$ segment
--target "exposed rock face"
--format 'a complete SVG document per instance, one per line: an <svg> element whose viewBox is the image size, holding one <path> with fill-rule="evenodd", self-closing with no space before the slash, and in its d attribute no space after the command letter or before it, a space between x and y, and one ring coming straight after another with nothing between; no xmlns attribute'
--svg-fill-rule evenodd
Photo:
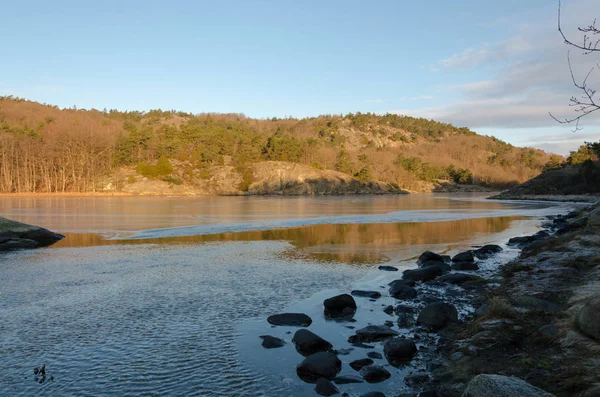
<svg viewBox="0 0 600 397"><path fill-rule="evenodd" d="M406 193L385 183L374 181L361 181L347 174L330 170L321 170L305 165L286 162L268 161L252 164L253 183L249 187L248 194L257 195L323 195L372 194Z"/></svg>
<svg viewBox="0 0 600 397"><path fill-rule="evenodd" d="M499 375L493 375L483 374L477 376L470 381L466 389L461 397L512 397L516 396L523 397L554 397L554 395L546 392L518 378Z"/></svg>
<svg viewBox="0 0 600 397"><path fill-rule="evenodd" d="M586 302L580 311L577 315L576 320L577 325L582 332L587 335L600 342L600 294L594 296Z"/></svg>
<svg viewBox="0 0 600 397"><path fill-rule="evenodd" d="M0 217L0 252L5 251L21 249L28 249L48 246L62 240L64 236L39 227L26 224Z"/></svg>
<svg viewBox="0 0 600 397"><path fill-rule="evenodd" d="M436 302L428 305L420 312L417 320L417 324L421 325L430 331L437 332L451 322L458 322L458 316L457 309L452 304L440 302Z"/></svg>
<svg viewBox="0 0 600 397"><path fill-rule="evenodd" d="M324 313L326 317L351 317L356 311L357 307L356 303L354 299L351 295L347 294L342 294L340 295L326 299L323 304L324 304Z"/></svg>
<svg viewBox="0 0 600 397"><path fill-rule="evenodd" d="M305 314L301 313L283 313L269 316L267 320L270 324L280 326L288 326L305 327L309 326L312 322L311 318Z"/></svg>
<svg viewBox="0 0 600 397"><path fill-rule="evenodd" d="M300 378L306 382L311 383L315 383L320 378L332 379L340 372L342 363L335 354L328 352L320 352L312 355L303 360L297 367L297 373Z"/></svg>
<svg viewBox="0 0 600 397"><path fill-rule="evenodd" d="M299 329L294 335L292 341L295 345L297 350L304 355L308 355L323 351L327 351L332 348L332 344L310 331L306 329Z"/></svg>

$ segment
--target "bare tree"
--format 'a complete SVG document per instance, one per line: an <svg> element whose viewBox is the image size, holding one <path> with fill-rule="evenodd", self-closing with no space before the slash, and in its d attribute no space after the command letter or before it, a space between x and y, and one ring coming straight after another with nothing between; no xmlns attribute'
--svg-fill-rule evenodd
<svg viewBox="0 0 600 397"><path fill-rule="evenodd" d="M582 118L594 112L600 110L600 101L596 94L598 91L589 85L589 78L595 69L600 69L600 63L596 63L588 72L582 80L577 80L571 64L570 53L567 58L571 77L574 85L581 93L577 96L571 96L569 105L573 108L576 115L562 119L556 117L550 113L550 116L559 123L564 124L575 123L574 131L580 130L579 123ZM563 30L561 23L561 2L559 0L558 15L558 30L567 45L582 51L584 55L600 52L600 28L596 28L596 20L586 27L579 27L578 31L584 35L580 40L575 41L567 37Z"/></svg>

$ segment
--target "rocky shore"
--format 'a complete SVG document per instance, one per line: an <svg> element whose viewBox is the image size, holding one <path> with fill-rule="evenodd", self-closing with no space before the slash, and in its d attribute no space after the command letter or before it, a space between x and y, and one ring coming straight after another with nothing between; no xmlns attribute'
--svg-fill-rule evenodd
<svg viewBox="0 0 600 397"><path fill-rule="evenodd" d="M416 268L400 272L394 266L380 266L380 271L390 275L390 282L376 290L355 290L325 299L323 303L323 317L334 330L327 339L309 329L314 319L302 313L280 313L267 318L272 327L286 329L286 336L261 335L263 348L276 350L291 344L299 354L296 373L301 380L314 385L314 395L423 397L430 396L458 397L509 396L600 396L600 377L596 358L600 348L600 204L580 211L548 218L542 225L542 230L532 236L517 236L503 245L478 246L450 257L426 251L416 260ZM375 313L368 320L356 314L365 308ZM502 263L498 257L508 252L515 252L510 261ZM393 381L395 391L383 386Z"/></svg>
<svg viewBox="0 0 600 397"><path fill-rule="evenodd" d="M0 252L22 249L27 249L38 248L48 246L64 238L64 236L50 231L46 229L14 221L0 217Z"/></svg>

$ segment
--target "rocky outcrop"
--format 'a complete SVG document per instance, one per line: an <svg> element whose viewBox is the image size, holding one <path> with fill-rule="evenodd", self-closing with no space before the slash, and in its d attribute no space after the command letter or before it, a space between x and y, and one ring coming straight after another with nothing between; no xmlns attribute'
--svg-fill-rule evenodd
<svg viewBox="0 0 600 397"><path fill-rule="evenodd" d="M598 294L587 300L587 301L579 312L576 317L576 322L579 329L585 334L600 342L600 294Z"/></svg>
<svg viewBox="0 0 600 397"><path fill-rule="evenodd" d="M516 396L523 397L554 397L554 395L546 392L518 378L499 375L491 375L483 374L477 376L470 381L467 388L462 395L462 397L487 397L491 396L498 397L512 397Z"/></svg>
<svg viewBox="0 0 600 397"><path fill-rule="evenodd" d="M37 248L51 245L63 239L63 235L52 232L46 229L14 221L0 217L0 252L13 250Z"/></svg>

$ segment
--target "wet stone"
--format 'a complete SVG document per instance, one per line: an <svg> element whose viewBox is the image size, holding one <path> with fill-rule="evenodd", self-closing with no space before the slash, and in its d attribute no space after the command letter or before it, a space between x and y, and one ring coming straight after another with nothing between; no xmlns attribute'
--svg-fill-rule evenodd
<svg viewBox="0 0 600 397"><path fill-rule="evenodd" d="M309 326L312 322L311 318L305 314L301 313L283 313L269 316L266 320L271 324L277 326L288 326L305 327Z"/></svg>
<svg viewBox="0 0 600 397"><path fill-rule="evenodd" d="M319 378L316 383L315 390L319 395L324 396L332 396L339 393L339 389L334 385L331 382L331 381L325 378Z"/></svg>
<svg viewBox="0 0 600 397"><path fill-rule="evenodd" d="M373 299L377 299L381 297L381 293L377 291L371 291L357 290L353 290L352 292L351 290L351 295L358 297L364 297Z"/></svg>
<svg viewBox="0 0 600 397"><path fill-rule="evenodd" d="M359 371L364 367L368 365L372 365L374 362L372 359L368 358L363 358L365 359L361 359L355 360L349 363L350 367L357 371Z"/></svg>
<svg viewBox="0 0 600 397"><path fill-rule="evenodd" d="M376 365L370 365L362 368L359 373L367 383L377 383L382 382L390 378L391 376L390 372L382 366Z"/></svg>
<svg viewBox="0 0 600 397"><path fill-rule="evenodd" d="M267 335L263 335L259 337L262 339L262 346L267 349L278 348L283 347L286 343L285 341L279 338L273 336Z"/></svg>

